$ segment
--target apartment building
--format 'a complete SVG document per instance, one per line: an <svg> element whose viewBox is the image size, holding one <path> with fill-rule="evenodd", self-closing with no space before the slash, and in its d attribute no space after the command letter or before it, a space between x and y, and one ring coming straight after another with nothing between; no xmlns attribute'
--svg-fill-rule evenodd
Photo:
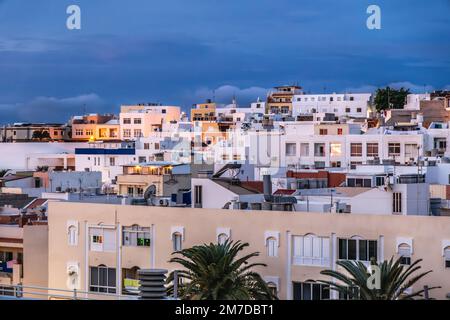
<svg viewBox="0 0 450 320"><path fill-rule="evenodd" d="M85 290L93 293L100 292L130 294L130 286L136 278L137 271L141 268L163 268L171 270L180 266L168 263L173 251L204 243L223 241L228 238L248 242L250 246L248 252L260 251L260 256L253 259L268 266L255 268L282 299L311 300L344 298L313 280L330 279L320 274L323 269L340 270L336 263L340 260L356 260L368 265L370 258L374 257L380 261L401 256L403 265L407 265L420 258L423 271L434 271L419 281L413 289L422 289L424 285L443 287L430 292L430 298L445 299L450 290L450 231L449 217L420 217L305 213L300 212L252 211L209 209L167 208L136 206L51 202L49 208L48 270L37 265L43 274L49 273L48 287Z"/></svg>
<svg viewBox="0 0 450 320"><path fill-rule="evenodd" d="M142 137L149 137L156 132L161 132L163 128L163 123L180 122L180 107L176 106L164 106L160 104L152 103L147 104L129 105L122 105L120 115L120 128L121 126L120 136L122 140L135 140Z"/></svg>
<svg viewBox="0 0 450 320"><path fill-rule="evenodd" d="M138 198L143 198L145 190L152 185L154 189L153 195L160 197L174 197L182 190L190 190L191 180L189 165L185 165L171 162L158 161L153 162L139 163L124 165L122 174L117 176L118 193L121 195Z"/></svg>
<svg viewBox="0 0 450 320"><path fill-rule="evenodd" d="M398 134L388 135L379 134L319 135L289 135L287 134L280 137L280 149L279 153L281 166L295 166L316 168L335 167L351 168L359 164L364 164L378 159L384 161L392 161L401 164L416 162L418 158L424 155L424 136L419 134L403 135ZM276 153L272 153L275 158Z"/></svg>
<svg viewBox="0 0 450 320"><path fill-rule="evenodd" d="M77 116L73 117L71 121L72 129L72 140L75 141L98 141L96 140L105 141L117 140L120 138L119 134L120 126L119 122L116 116L111 114L99 115L101 114L87 114L89 115Z"/></svg>
<svg viewBox="0 0 450 320"><path fill-rule="evenodd" d="M0 142L27 142L34 141L38 142L47 141L64 141L70 139L69 135L70 127L65 124L36 123L35 123L15 123L12 125L4 126L0 128Z"/></svg>
<svg viewBox="0 0 450 320"><path fill-rule="evenodd" d="M101 178L103 183L110 183L114 184L117 177L123 170L122 166L127 165L131 163L135 163L138 159L134 145L126 142L119 142L115 143L89 143L86 148L75 148L75 171L96 171L101 172Z"/></svg>
<svg viewBox="0 0 450 320"><path fill-rule="evenodd" d="M291 85L293 86L288 85L282 86L274 87L274 91L269 93L267 99L265 106L266 106L266 114L271 114L292 115L293 111L293 104L294 96L303 94L301 86Z"/></svg>
<svg viewBox="0 0 450 320"><path fill-rule="evenodd" d="M217 106L215 102L211 102L213 101L209 99L204 103L196 104L191 110L191 122L198 121L215 121L217 118L216 114L216 110Z"/></svg>
<svg viewBox="0 0 450 320"><path fill-rule="evenodd" d="M368 114L372 94L368 93L354 93L338 94L335 93L331 94L306 94L294 95L292 102L292 110L293 116L298 116L306 114L325 113L332 113L339 117L341 116L345 116L357 118L366 118Z"/></svg>

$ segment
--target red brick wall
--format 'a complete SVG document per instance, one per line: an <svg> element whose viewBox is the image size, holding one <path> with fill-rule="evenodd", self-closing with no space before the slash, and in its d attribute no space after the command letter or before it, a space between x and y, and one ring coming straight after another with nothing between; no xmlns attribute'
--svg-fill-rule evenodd
<svg viewBox="0 0 450 320"><path fill-rule="evenodd" d="M311 172L298 172L288 171L286 176L289 178L306 179L315 179L313 178L322 179L327 179L328 181L328 186L331 187L337 187L344 182L346 178L346 174L342 173L338 173L325 171Z"/></svg>

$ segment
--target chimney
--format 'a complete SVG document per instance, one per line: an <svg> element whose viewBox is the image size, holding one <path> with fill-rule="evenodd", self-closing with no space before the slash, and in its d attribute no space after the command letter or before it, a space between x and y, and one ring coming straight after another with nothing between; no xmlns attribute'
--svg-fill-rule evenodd
<svg viewBox="0 0 450 320"><path fill-rule="evenodd" d="M264 196L266 201L271 201L268 199L271 199L272 195L272 187L271 176L267 174L263 175L263 184Z"/></svg>

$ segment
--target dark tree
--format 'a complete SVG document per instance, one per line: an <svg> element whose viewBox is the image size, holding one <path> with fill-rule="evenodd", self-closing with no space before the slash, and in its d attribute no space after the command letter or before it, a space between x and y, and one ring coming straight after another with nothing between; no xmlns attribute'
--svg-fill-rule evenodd
<svg viewBox="0 0 450 320"><path fill-rule="evenodd" d="M398 90L387 87L385 88L381 88L377 89L374 101L375 106L377 111L380 111L392 109L402 109L406 103L406 97L410 93L409 89L401 88Z"/></svg>
<svg viewBox="0 0 450 320"><path fill-rule="evenodd" d="M257 263L250 263L249 259L259 256L258 252L242 255L241 252L244 248L249 246L248 243L235 242L227 240L224 244L215 244L213 243L201 245L179 251L174 253L178 257L173 257L169 262L178 264L183 268L178 271L179 279L183 280L178 289L180 299L195 300L271 300L276 298L268 286L259 274L254 271L254 267L265 267L265 264ZM174 281L174 272L172 272L167 279L169 284ZM169 293L173 292L173 284L169 289Z"/></svg>

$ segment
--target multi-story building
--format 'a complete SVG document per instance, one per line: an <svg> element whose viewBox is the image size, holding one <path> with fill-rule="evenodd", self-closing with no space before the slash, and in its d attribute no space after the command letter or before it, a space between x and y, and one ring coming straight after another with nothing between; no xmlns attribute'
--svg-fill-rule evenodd
<svg viewBox="0 0 450 320"><path fill-rule="evenodd" d="M123 165L123 173L117 176L118 194L125 196L142 198L146 189L153 185L154 189L153 195L159 197L175 197L172 195L177 195L180 190L190 190L191 180L189 165L181 165L176 163L160 161L148 162Z"/></svg>
<svg viewBox="0 0 450 320"><path fill-rule="evenodd" d="M120 135L122 140L135 140L144 137L149 137L156 132L162 132L164 123L176 122L180 122L180 107L176 106L164 106L160 104L150 103L149 104L127 105L121 106L120 121Z"/></svg>
<svg viewBox="0 0 450 320"><path fill-rule="evenodd" d="M402 256L402 263L406 266L421 258L422 271L433 270L430 274L419 280L411 290L420 290L425 286L442 288L430 291L430 298L445 299L450 290L449 274L450 270L450 224L447 217L420 217L265 211L175 208L164 208L137 206L50 202L49 208L48 270L38 265L35 271L50 275L47 287L62 289L76 289L89 292L93 295L98 292L107 292L113 294L129 294L129 284L137 278L137 270L144 268L161 268L172 270L181 266L168 262L173 251L209 242L221 242L226 239L239 240L250 244L248 253L256 251L262 253L253 261L264 263L268 266L255 268L282 299L308 300L345 299L314 280L331 280L320 273L323 269L341 270L336 261L353 260L368 265L371 258L381 261Z"/></svg>
<svg viewBox="0 0 450 320"><path fill-rule="evenodd" d="M294 95L292 105L293 115L296 116L307 114L324 113L334 113L337 117L344 116L359 118L367 118L370 103L371 95L370 93L354 93L338 94L334 93L332 94L306 94Z"/></svg>
<svg viewBox="0 0 450 320"><path fill-rule="evenodd" d="M72 129L72 141L96 141L98 140L103 141L119 140L119 133L120 125L118 120L116 116L111 114L99 115L101 114L90 114L82 116L77 116L73 117L71 121Z"/></svg>
<svg viewBox="0 0 450 320"><path fill-rule="evenodd" d="M123 165L134 163L138 160L133 143L119 142L100 143L97 142L93 143L89 143L86 148L75 148L75 171L96 171L101 172L102 176L101 178L103 183L114 184L119 174L122 174L123 170Z"/></svg>
<svg viewBox="0 0 450 320"><path fill-rule="evenodd" d="M266 108L266 114L273 114L292 115L293 109L293 104L294 96L303 94L302 89L300 86L291 85L293 86L282 86L274 87L275 91L269 93L267 99L265 106Z"/></svg>
<svg viewBox="0 0 450 320"><path fill-rule="evenodd" d="M217 118L216 113L216 108L217 106L215 102L213 102L209 99L204 103L196 104L191 110L191 122L198 121L216 121Z"/></svg>
<svg viewBox="0 0 450 320"><path fill-rule="evenodd" d="M38 142L53 141L64 141L70 139L69 134L70 128L65 124L52 124L30 123L16 123L9 126L4 126L0 128L0 142L27 142L34 141Z"/></svg>

